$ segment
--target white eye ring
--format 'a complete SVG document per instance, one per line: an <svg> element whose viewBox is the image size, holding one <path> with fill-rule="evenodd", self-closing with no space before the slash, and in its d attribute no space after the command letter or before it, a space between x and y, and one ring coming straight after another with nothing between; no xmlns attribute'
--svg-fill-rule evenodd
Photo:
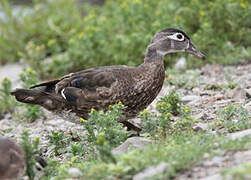
<svg viewBox="0 0 251 180"><path fill-rule="evenodd" d="M175 33L173 34L168 36L169 38L177 41L183 41L185 37L184 36L183 34L178 32L179 33Z"/></svg>

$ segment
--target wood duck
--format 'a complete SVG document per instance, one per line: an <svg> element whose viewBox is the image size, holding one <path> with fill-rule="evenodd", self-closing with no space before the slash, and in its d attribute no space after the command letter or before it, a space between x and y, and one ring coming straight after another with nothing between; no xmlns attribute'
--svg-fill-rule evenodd
<svg viewBox="0 0 251 180"><path fill-rule="evenodd" d="M65 119L74 122L80 122L79 117L86 119L88 119L88 115L91 109L107 111L109 105L117 104L120 100L125 106L123 113L123 117L120 122L126 125L129 129L132 128L139 131L139 128L134 127L127 120L135 117L138 113L146 108L156 97L160 91L163 85L165 77L164 56L170 53L179 52L186 52L194 55L200 58L204 59L206 56L197 50L186 33L180 30L172 28L167 28L157 33L153 38L150 44L148 45L143 63L136 67L124 66L108 66L92 68L78 72L72 73L61 78L42 83L34 86L29 89L16 89L11 94L15 96L17 100L24 103L37 104L60 115Z"/></svg>
<svg viewBox="0 0 251 180"><path fill-rule="evenodd" d="M1 180L4 179L4 180L17 178L24 174L25 166L24 152L22 148L17 144L10 140L6 138L0 137L0 178Z"/></svg>

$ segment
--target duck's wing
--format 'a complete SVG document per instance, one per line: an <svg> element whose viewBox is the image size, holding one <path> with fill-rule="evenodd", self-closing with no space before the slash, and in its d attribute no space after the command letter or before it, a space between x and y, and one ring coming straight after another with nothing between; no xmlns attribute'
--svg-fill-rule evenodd
<svg viewBox="0 0 251 180"><path fill-rule="evenodd" d="M101 67L89 69L67 75L60 79L57 79L46 82L41 83L31 87L32 88L41 87L46 92L62 96L67 102L78 107L84 106L88 103L93 106L98 101L102 104L102 100L107 99L115 93L117 83L127 75L129 69L133 69L131 67L123 66L104 66L106 67Z"/></svg>

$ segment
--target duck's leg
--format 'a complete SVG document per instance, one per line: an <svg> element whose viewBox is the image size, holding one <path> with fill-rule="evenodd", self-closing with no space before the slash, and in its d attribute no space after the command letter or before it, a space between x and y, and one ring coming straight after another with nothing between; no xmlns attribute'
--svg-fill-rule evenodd
<svg viewBox="0 0 251 180"><path fill-rule="evenodd" d="M137 132L137 133L141 132L142 129L136 126L128 121L124 120L120 121L119 122L126 126L128 131L133 130Z"/></svg>

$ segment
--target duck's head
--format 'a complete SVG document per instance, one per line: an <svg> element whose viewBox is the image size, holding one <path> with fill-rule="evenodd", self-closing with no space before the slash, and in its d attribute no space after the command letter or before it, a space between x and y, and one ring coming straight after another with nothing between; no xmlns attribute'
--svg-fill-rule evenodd
<svg viewBox="0 0 251 180"><path fill-rule="evenodd" d="M164 56L169 53L178 52L186 52L194 55L202 59L205 59L206 56L195 48L195 47L186 33L180 30L172 28L167 28L157 33L153 38L151 43L148 47L148 49L152 49L156 50L157 54L163 56Z"/></svg>

